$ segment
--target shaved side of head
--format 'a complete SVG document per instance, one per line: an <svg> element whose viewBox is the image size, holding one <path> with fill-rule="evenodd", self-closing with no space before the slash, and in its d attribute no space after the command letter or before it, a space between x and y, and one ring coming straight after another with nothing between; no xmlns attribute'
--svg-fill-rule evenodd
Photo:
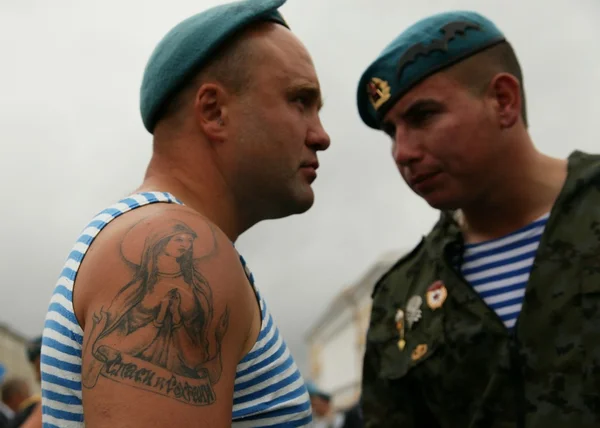
<svg viewBox="0 0 600 428"><path fill-rule="evenodd" d="M278 24L261 22L250 26L237 34L232 38L216 53L209 63L187 81L165 106L160 115L161 119L178 122L177 118L190 106L198 89L204 84L210 82L221 84L226 90L235 95L240 95L252 86L253 73L262 56L255 36Z"/></svg>
<svg viewBox="0 0 600 428"><path fill-rule="evenodd" d="M477 95L481 95L487 90L488 86L495 76L501 73L508 73L515 77L518 81L520 86L521 104L521 114L526 128L528 123L522 70L516 55L511 45L507 42L502 42L475 55L460 62L446 71L447 74L454 78L467 88Z"/></svg>

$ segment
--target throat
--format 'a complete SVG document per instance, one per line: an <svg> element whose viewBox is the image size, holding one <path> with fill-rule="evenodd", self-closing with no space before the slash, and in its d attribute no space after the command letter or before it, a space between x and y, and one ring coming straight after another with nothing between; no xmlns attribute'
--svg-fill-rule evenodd
<svg viewBox="0 0 600 428"><path fill-rule="evenodd" d="M458 224L463 235L465 244L479 244L499 239L518 232L532 224L542 220L547 220L551 211L551 206L533 212L528 216L503 217L495 215L491 215L481 222L472 222L467 219L461 210L454 212L454 219Z"/></svg>
<svg viewBox="0 0 600 428"><path fill-rule="evenodd" d="M161 275L166 276L178 276L181 272L181 267L176 258L162 254L158 258L157 263L158 271Z"/></svg>
<svg viewBox="0 0 600 428"><path fill-rule="evenodd" d="M488 191L486 195L475 200L455 213L455 218L461 229L466 243L476 243L499 238L522 228L550 213L564 186L567 176L567 160L544 157L511 174L507 174Z"/></svg>

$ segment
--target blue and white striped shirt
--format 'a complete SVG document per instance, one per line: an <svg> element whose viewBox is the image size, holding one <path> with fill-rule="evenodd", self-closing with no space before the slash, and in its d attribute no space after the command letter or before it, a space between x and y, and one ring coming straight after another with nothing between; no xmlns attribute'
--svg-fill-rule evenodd
<svg viewBox="0 0 600 428"><path fill-rule="evenodd" d="M462 265L462 273L465 278L479 294L487 305L496 312L508 329L513 329L521 309L525 291L533 263L549 214L547 214L532 223L504 237L482 243L466 245Z"/></svg>
<svg viewBox="0 0 600 428"><path fill-rule="evenodd" d="M82 352L83 332L74 315L72 296L73 287L80 264L94 239L108 223L121 215L138 207L154 203L181 203L169 193L148 192L133 195L99 213L86 227L73 247L58 281L50 303L44 327L41 358L43 422L44 428L84 428L82 400ZM310 402L305 384L296 365L267 308L264 300L255 288L262 314L261 330L257 341L252 349L237 366L233 402L232 428L285 426L294 427L309 426L312 420ZM254 288L254 279L245 262L240 256L249 280Z"/></svg>

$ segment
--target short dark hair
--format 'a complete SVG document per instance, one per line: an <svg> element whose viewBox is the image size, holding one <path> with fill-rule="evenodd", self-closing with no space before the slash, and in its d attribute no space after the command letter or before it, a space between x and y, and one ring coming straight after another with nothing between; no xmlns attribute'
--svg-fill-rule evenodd
<svg viewBox="0 0 600 428"><path fill-rule="evenodd" d="M510 43L505 41L495 45L459 63L447 71L457 79L457 80L476 93L479 94L486 90L492 79L499 73L507 73L513 75L518 81L520 86L521 104L521 114L526 128L528 124L525 92L524 89L524 83L522 70L515 52Z"/></svg>

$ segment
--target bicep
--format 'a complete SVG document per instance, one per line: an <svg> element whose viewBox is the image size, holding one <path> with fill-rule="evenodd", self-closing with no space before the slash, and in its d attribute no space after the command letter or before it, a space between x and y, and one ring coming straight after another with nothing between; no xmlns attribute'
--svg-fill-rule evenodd
<svg viewBox="0 0 600 428"><path fill-rule="evenodd" d="M244 338L236 327L243 322L243 311L235 292L240 276L236 269L223 269L228 264L237 260L228 248L215 241L212 247L206 243L215 236L207 233L207 224L193 217L186 220L180 218L166 226L160 224L140 227L139 236L124 235L133 242L121 243L120 248L127 247L127 255L134 265L126 275L122 269L117 276L112 271L95 280L106 288L91 299L86 312L82 364L84 416L87 427L111 426L146 427L181 426L230 426L231 422L235 370Z"/></svg>

